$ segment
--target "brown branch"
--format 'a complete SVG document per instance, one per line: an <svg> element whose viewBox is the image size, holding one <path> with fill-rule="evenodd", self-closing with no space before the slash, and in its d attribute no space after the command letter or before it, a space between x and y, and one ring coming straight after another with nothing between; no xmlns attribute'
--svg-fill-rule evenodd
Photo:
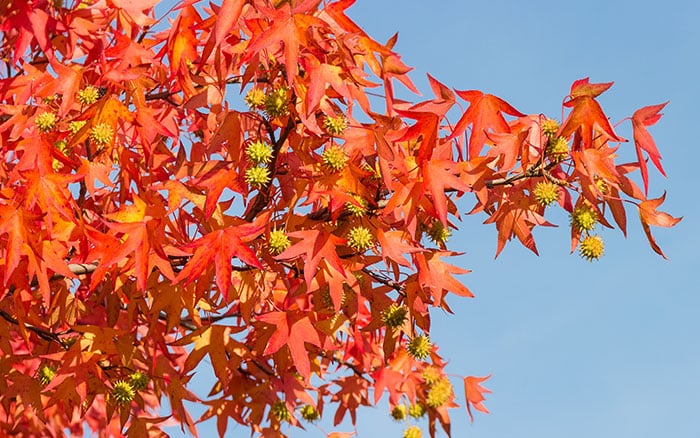
<svg viewBox="0 0 700 438"><path fill-rule="evenodd" d="M164 91L156 93L149 93L145 95L145 100L148 101L162 99L167 99L172 96L183 91L181 90L177 91ZM238 76L232 77L226 80L225 83L227 85L241 83L241 78ZM266 78L259 78L254 81L257 83L268 83L270 79ZM205 85L198 84L194 86L194 90L199 90L204 89Z"/></svg>
<svg viewBox="0 0 700 438"><path fill-rule="evenodd" d="M29 324L24 324L24 327L33 332L43 339L50 342L56 342L64 347L66 346L58 336L57 334L51 332ZM11 315L5 311L0 309L0 316L7 321L13 324L18 326L20 325L19 320L15 318Z"/></svg>
<svg viewBox="0 0 700 438"><path fill-rule="evenodd" d="M549 170L550 170L560 163L558 162L552 162L543 167L540 160L527 170L527 171L519 173L506 177L486 181L485 184L486 188L490 189L500 185L510 185L519 180L527 178L544 176L551 180L554 179L554 182L560 185L567 185L566 181L563 183L549 174Z"/></svg>
<svg viewBox="0 0 700 438"><path fill-rule="evenodd" d="M80 264L68 264L68 268L73 274L78 275L85 275L94 272L98 265L95 261L94 263ZM52 280L55 279L62 278L61 274L55 274L52 276Z"/></svg>
<svg viewBox="0 0 700 438"><path fill-rule="evenodd" d="M390 279L375 272L370 270L366 267L361 270L371 277L376 281L397 291L401 295L405 297L406 296L405 289L405 285Z"/></svg>
<svg viewBox="0 0 700 438"><path fill-rule="evenodd" d="M319 353L319 356L327 359L339 365L346 367L352 371L356 375L371 384L375 383L366 375L371 373L373 370L367 371L369 372L364 372L358 368L355 364L339 358L334 355L330 355L323 351Z"/></svg>

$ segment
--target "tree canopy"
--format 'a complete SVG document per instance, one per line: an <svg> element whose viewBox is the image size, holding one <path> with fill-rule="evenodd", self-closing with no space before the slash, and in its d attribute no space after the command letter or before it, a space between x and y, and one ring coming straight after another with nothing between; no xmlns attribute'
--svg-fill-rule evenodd
<svg viewBox="0 0 700 438"><path fill-rule="evenodd" d="M308 427L322 417L337 425L387 396L395 420L411 419L403 437L420 438L420 421L425 421L432 437L439 426L450 435L450 413L486 412L484 377L465 376L456 390L430 333L432 308L450 312L449 296L471 297L448 239L464 214L480 215L497 230L497 256L513 238L536 254L534 227L555 225L545 218L547 209L561 209L569 215L571 251L592 262L604 254L601 226L627 232L627 212L637 213L653 251L665 256L651 234L651 226L671 227L681 220L659 210L665 197L648 197L650 172L664 173L661 156L648 129L659 121L665 103L646 106L631 113L632 141L621 137L596 99L613 85L576 79L562 102L562 116L525 114L501 98L481 91L454 89L429 76L431 97L420 101L407 67L393 48L398 38L377 42L346 14L354 0L266 0L180 1L156 16L157 0L0 0L0 282L0 429L6 434L82 434L85 425L101 435L162 436L161 427L173 418L194 435L197 422L214 418L222 436L232 420L265 437L284 437L285 425ZM199 368L210 366L216 378L208 395L193 392L188 384ZM185 402L201 403L207 409L200 419L191 417ZM620 162L619 147L635 147L636 160ZM397 98L396 85L416 94L415 102ZM329 438L349 437L353 433L329 432Z"/></svg>

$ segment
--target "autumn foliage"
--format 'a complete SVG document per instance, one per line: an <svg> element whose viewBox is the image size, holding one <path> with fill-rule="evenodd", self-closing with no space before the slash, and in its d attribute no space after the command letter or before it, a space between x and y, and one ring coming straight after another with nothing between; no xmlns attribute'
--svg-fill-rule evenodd
<svg viewBox="0 0 700 438"><path fill-rule="evenodd" d="M454 90L429 76L433 97L414 103L398 99L396 85L418 93L407 73L411 70L393 50L396 36L381 44L346 15L354 0L223 0L222 4L191 0L156 8L157 0L0 0L0 374L0 433L38 435L83 434L85 425L103 435L155 435L174 419L195 434L196 422L214 417L222 436L232 420L265 437L281 437L288 427L308 427L321 417L336 425L387 396L393 418L408 422L405 436L417 437L424 422L432 436L439 425L450 434L450 411L458 416L486 411L484 377L467 377L455 387L430 336L430 308L447 309L449 294L472 297L459 275L469 272L450 263L449 237L463 214L478 214L497 229L497 254L513 237L536 254L533 228L552 225L545 217L546 209L558 208L570 213L571 249L590 261L602 257L602 228L627 229L627 211L637 212L653 250L662 255L649 226L671 227L679 220L657 210L665 197L647 198L650 167L664 173L649 127L658 121L665 103L642 108L632 114L633 142L621 138L596 99L613 84L576 80L563 102L562 115L525 114L498 97L475 90ZM188 385L198 368L210 365L216 378L208 394L192 392ZM186 401L205 405L203 418L191 418ZM618 151L634 147L637 160L619 163Z"/></svg>

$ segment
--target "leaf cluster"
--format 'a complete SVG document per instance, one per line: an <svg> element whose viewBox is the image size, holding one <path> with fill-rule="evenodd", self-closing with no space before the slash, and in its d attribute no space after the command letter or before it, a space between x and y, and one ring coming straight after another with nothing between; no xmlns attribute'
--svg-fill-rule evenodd
<svg viewBox="0 0 700 438"><path fill-rule="evenodd" d="M431 308L449 311L448 296L472 297L460 276L469 272L450 263L449 237L463 213L484 215L497 229L497 255L512 237L536 253L533 228L553 225L545 219L545 205L553 204L572 214L580 204L596 214L591 228L571 227L572 252L596 225L627 230L626 208L637 209L652 249L663 256L648 227L674 225L679 220L657 210L664 198L649 199L647 159L663 174L658 151L647 128L657 122L664 104L641 108L631 117L637 161L619 164L616 151L626 140L618 136L596 99L612 85L576 80L563 104L567 115L559 127L542 114L524 114L500 98L475 90L455 91L429 76L433 97L415 104L394 98L396 83L417 92L394 46L396 37L382 44L372 38L345 14L353 0L319 1L222 0L221 4L187 0L156 18L156 0L6 1L0 2L0 263L0 431L9 434L40 434L47 429L82 434L83 425L107 435L157 435L168 416L196 434L196 422L214 418L223 437L230 419L264 436L283 436L284 426L305 427L322 416L337 424L387 395L391 405L423 406L432 437L438 424L450 434L450 411L458 402L436 346L429 341ZM486 412L484 377L464 377L465 408ZM195 371L209 365L217 379L206 396L187 389ZM185 401L202 403L207 409L200 419L192 419ZM467 107L453 124L447 114L465 103ZM640 170L644 191L630 178ZM460 201L464 196L476 202L467 210ZM170 412L160 406L167 398Z"/></svg>

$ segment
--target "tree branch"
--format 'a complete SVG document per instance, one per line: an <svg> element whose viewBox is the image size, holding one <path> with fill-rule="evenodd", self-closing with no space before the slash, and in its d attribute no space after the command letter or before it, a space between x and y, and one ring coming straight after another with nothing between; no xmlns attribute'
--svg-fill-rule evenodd
<svg viewBox="0 0 700 438"><path fill-rule="evenodd" d="M548 171L555 167L560 162L552 162L543 167L541 161L539 161L526 171L506 177L486 181L485 186L490 189L500 185L511 185L518 180L527 178L544 176L551 181L561 185L568 185L567 181L560 180L553 177Z"/></svg>

